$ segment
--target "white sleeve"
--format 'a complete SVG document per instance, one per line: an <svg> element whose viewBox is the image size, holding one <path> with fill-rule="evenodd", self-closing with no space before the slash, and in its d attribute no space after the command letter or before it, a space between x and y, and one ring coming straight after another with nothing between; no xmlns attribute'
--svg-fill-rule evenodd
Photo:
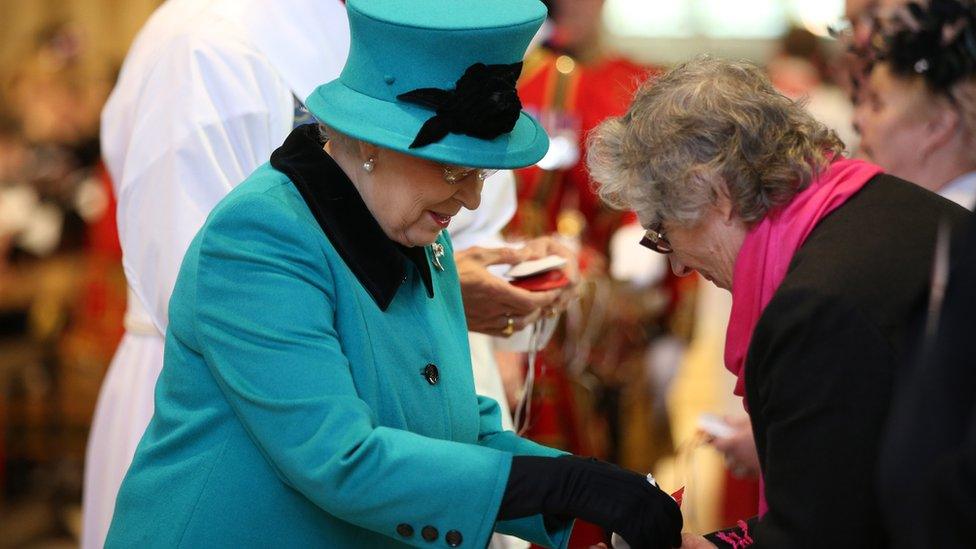
<svg viewBox="0 0 976 549"><path fill-rule="evenodd" d="M136 298L162 334L168 325L167 307L185 250L215 204L260 165L287 134L278 111L291 103L291 94L259 54L238 51L242 46L233 44L224 49L183 44L164 56L143 80L134 104L127 105L135 122L127 134L108 127L109 135L126 135L117 145L123 162L113 170L118 201L118 224L126 277ZM114 122L109 111L103 117L103 131ZM111 167L111 150L105 152Z"/></svg>

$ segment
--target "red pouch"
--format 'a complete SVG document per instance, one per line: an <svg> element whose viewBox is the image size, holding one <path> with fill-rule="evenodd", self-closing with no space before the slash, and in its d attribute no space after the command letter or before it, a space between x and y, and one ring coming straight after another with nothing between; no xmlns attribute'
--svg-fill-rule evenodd
<svg viewBox="0 0 976 549"><path fill-rule="evenodd" d="M511 285L530 291L546 291L565 287L570 284L570 280L562 270L554 269L536 275L520 278L510 281Z"/></svg>

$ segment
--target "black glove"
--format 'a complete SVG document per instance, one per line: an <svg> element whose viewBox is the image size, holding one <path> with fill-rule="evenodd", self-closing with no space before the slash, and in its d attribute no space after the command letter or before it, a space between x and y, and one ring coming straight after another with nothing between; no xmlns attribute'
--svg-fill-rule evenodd
<svg viewBox="0 0 976 549"><path fill-rule="evenodd" d="M635 549L661 549L681 546L682 518L679 507L670 496L648 482L645 476L596 459L565 456L554 458L523 456L515 456L498 515L499 520L515 519L538 514L554 517L573 517L585 520L617 533Z"/></svg>

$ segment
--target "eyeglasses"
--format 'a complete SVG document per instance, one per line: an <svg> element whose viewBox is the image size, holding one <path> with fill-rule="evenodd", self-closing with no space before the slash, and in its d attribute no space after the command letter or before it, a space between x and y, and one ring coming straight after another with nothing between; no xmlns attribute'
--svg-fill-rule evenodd
<svg viewBox="0 0 976 549"><path fill-rule="evenodd" d="M451 166L443 166L443 176L445 181L449 184L458 184L473 174L482 182L491 176L497 173L498 169L486 169Z"/></svg>
<svg viewBox="0 0 976 549"><path fill-rule="evenodd" d="M640 242L641 245L653 251L663 254L669 254L673 252L671 244L661 229L660 225L658 225L653 228L646 230L645 234Z"/></svg>

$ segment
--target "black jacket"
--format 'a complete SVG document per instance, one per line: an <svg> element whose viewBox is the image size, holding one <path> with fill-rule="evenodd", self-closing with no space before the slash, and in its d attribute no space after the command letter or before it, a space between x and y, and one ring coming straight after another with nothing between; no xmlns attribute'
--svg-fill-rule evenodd
<svg viewBox="0 0 976 549"><path fill-rule="evenodd" d="M750 520L748 536L756 547L874 547L886 545L876 498L875 479L881 438L898 369L908 362L912 338L926 305L936 233L941 220L958 227L969 215L966 210L913 184L885 175L877 176L849 201L822 220L795 254L783 282L764 311L753 334L746 360L746 393L770 511L760 520Z"/></svg>

